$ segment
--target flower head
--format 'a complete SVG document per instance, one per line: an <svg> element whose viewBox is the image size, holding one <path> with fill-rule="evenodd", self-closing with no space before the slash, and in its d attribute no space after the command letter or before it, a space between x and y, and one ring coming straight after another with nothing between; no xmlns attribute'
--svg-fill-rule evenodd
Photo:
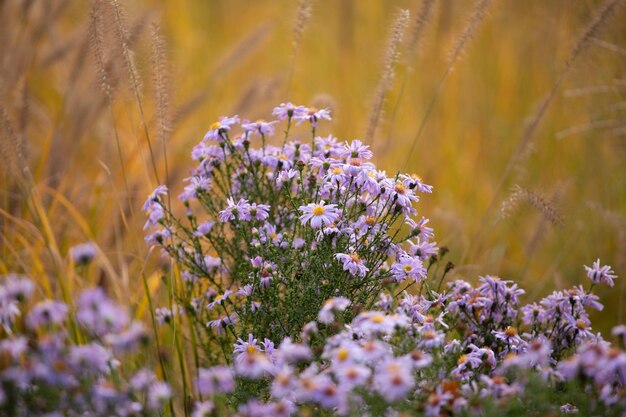
<svg viewBox="0 0 626 417"><path fill-rule="evenodd" d="M299 217L303 225L310 221L310 226L315 229L320 228L323 224L327 226L332 223L336 222L339 218L340 214L336 204L326 204L323 200L318 203L311 203L305 206L300 206L299 209L304 214Z"/></svg>
<svg viewBox="0 0 626 417"><path fill-rule="evenodd" d="M92 261L96 257L97 251L95 244L91 242L81 244L77 245L70 248L70 254L75 264L80 265L85 265Z"/></svg>
<svg viewBox="0 0 626 417"><path fill-rule="evenodd" d="M614 281L617 277L612 269L609 265L600 266L600 261L598 258L592 265L592 267L584 266L587 272L587 276L591 279L594 284L601 283L605 284L611 287L615 286L614 285Z"/></svg>
<svg viewBox="0 0 626 417"><path fill-rule="evenodd" d="M208 141L206 140L215 141L223 141L223 139L226 134L230 129L232 125L239 123L240 119L237 115L230 117L221 117L219 122L213 123L205 135L203 141Z"/></svg>

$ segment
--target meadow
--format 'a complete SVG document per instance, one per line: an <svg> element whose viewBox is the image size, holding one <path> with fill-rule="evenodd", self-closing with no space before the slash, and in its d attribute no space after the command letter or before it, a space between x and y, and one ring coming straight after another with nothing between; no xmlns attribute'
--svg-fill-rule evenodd
<svg viewBox="0 0 626 417"><path fill-rule="evenodd" d="M155 354L143 353L132 362L153 368L182 395L163 412L191 414L191 383L202 359L191 331L166 331L156 324L155 310L183 295L187 287L180 279L185 263L180 254L162 257L159 247L145 242L143 203L159 184L168 186L167 220L184 219L189 212L177 200L193 167L189 155L222 116L241 115L241 119L273 121L272 108L287 102L329 110L333 121L322 120L313 132L323 138L330 134L348 143L360 138L375 153L372 161L392 179L397 171L415 175L434 189L419 201L419 215L429 217L437 247L448 249L433 271L451 282L459 278L480 287L482 275L500 276L526 289L524 304L538 301L553 291L578 285L586 274L583 265L611 265L618 278L613 287L595 286L605 309L588 313L594 329L608 336L616 325L626 322L624 279L626 272L626 100L626 38L624 1L466 1L436 0L379 2L350 0L284 1L70 1L15 1L0 4L0 96L0 276L19 272L35 283L34 299L58 299L73 307L80 292L97 285L128 312L130 321L144 322L157 344ZM290 136L315 145L305 116L290 129ZM277 342L307 322L297 318L284 333L257 321ZM281 146L285 125L276 125L276 135L263 135L263 146ZM311 302L307 317L314 316L335 288L329 288L325 298ZM342 297L369 298L341 284ZM87 262L76 255L87 241ZM203 206L217 218L220 211L208 202ZM258 124L245 131L254 133L268 127ZM216 194L224 207L229 193ZM221 236L230 237L236 230L224 229ZM80 331L75 329L75 341L80 344ZM224 139L218 128L213 139ZM224 256L212 247L211 256ZM337 275L347 272L338 263Z"/></svg>

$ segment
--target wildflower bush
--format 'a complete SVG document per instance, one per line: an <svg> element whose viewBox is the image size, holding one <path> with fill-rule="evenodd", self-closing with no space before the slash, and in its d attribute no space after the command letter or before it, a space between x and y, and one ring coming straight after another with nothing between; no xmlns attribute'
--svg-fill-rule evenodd
<svg viewBox="0 0 626 417"><path fill-rule="evenodd" d="M328 112L287 103L273 109L279 121L241 121L238 116L221 118L191 152L198 165L194 168L180 197L187 215L176 217L166 188L160 185L145 203L149 244L157 245L174 266L171 303L155 310L157 321L180 333L185 321L191 324L190 346L196 359L194 416L229 415L395 415L529 415L579 413L586 415L619 415L626 410L626 353L593 332L588 312L604 308L592 291L596 285L614 286L615 272L598 261L585 267L589 281L570 290L554 292L537 303L521 304L524 291L511 281L489 276L480 277L477 286L460 279L445 281L454 265L442 263L447 249L438 249L425 217L416 220L418 195L433 191L417 177L403 174L388 176L371 164L372 152L361 141L341 142L333 137L316 137L317 122L331 117ZM312 134L309 140L291 139L292 124L308 123ZM280 146L269 144L281 119L286 125ZM618 325L613 332L623 349L626 328Z"/></svg>
<svg viewBox="0 0 626 417"><path fill-rule="evenodd" d="M3 62L0 85L0 416L60 417L151 416L555 416L559 415L626 416L626 326L608 327L615 316L622 321L624 281L608 294L618 274L599 260L580 269L591 252L624 272L626 249L623 189L621 138L625 130L617 75L622 68L624 0L541 4L542 20L522 2L360 2L192 2L131 2L92 0L85 2L3 2L0 31ZM253 115L280 90L288 97L310 97L319 108L281 103L268 121L223 116L192 151L193 167L189 172L187 138L208 127L202 116L230 108ZM424 196L444 234L436 239L452 248L439 247L418 200ZM421 171L444 192L436 193L418 177L394 171ZM342 111L333 130L343 138L327 135L331 112L325 105ZM467 273L497 269L515 281ZM569 287L541 299L541 288ZM290 29L283 19L293 6L296 16ZM147 222L136 202L151 193L144 206ZM544 71L518 71L525 62ZM536 274L541 270L552 270L554 281ZM540 285L526 296L521 286ZM363 141L345 135L361 131Z"/></svg>
<svg viewBox="0 0 626 417"><path fill-rule="evenodd" d="M213 328L216 334L231 339L253 332L274 341L297 335L303 325L315 317L325 299L345 296L347 305L369 308L386 283L422 283L431 257L438 251L426 218L417 219L415 205L421 193L431 193L431 188L415 176L400 174L391 177L375 168L369 147L358 140L342 143L332 136L318 137L315 130L319 122L330 117L329 111L295 106L289 103L274 108L277 121L240 122L239 117L224 117L213 125L200 144L193 149L192 156L197 163L180 198L188 211L185 219L172 214L164 185L158 187L143 206L148 214L147 228L155 229L147 238L148 242L159 245L180 269L182 290L176 293L176 303L192 316L194 323ZM290 126L301 123L309 124L312 136L308 141L290 140ZM280 147L265 143L275 134L279 120L285 120L286 127ZM349 318L352 309L346 309Z"/></svg>
<svg viewBox="0 0 626 417"><path fill-rule="evenodd" d="M147 360L138 353L148 343L149 335L141 322L131 320L126 310L112 301L101 288L88 289L80 294L73 309L64 302L48 299L34 303L32 297L35 285L31 280L17 275L2 276L0 288L0 416L157 416L161 414L171 395L170 385L158 380L154 372L147 368L134 365Z"/></svg>
<svg viewBox="0 0 626 417"><path fill-rule="evenodd" d="M230 367L218 366L200 370L196 385L200 394L211 399L197 405L197 415L230 414L233 395L239 402L238 415L254 416L275 415L326 415L332 411L342 415L396 415L400 412L426 416L469 415L540 415L544 413L581 413L585 415L621 415L626 405L624 389L626 366L626 352L612 346L599 335L592 333L587 313L588 309L602 309L597 296L581 287L555 292L537 303L521 305L517 298L525 292L514 283L485 275L476 287L460 279L449 283L444 294L429 290L423 295L412 295L406 292L394 301L382 294L375 310L359 313L352 322L327 335L319 330L329 320L339 323L333 313L342 309L341 299L330 299L320 312L317 322L307 325L297 343L286 337L277 348L267 342L259 343L253 336L235 345L234 365ZM263 397L241 398L241 381L267 381L270 391ZM587 272L593 283L602 282L612 285L613 271L596 263ZM619 326L613 331L623 348L626 335L626 326ZM313 340L324 337L324 349L312 348Z"/></svg>
<svg viewBox="0 0 626 417"><path fill-rule="evenodd" d="M447 249L437 247L428 220L414 209L420 195L433 191L417 177L401 174L390 176L375 167L369 147L358 140L347 142L315 135L319 121L331 119L330 112L286 103L273 109L278 120L249 122L236 116L219 119L192 152L196 165L179 197L185 214L179 216L165 186L159 186L145 202L147 242L171 262L166 302L152 311L155 345L141 321L131 320L127 309L113 302L102 287L84 290L74 301L36 300L32 281L17 275L5 276L0 284L0 415L25 416L257 416L326 415L511 416L548 414L621 415L626 411L626 325L614 327L615 346L592 330L589 311L604 309L593 289L598 285L614 286L615 272L598 260L585 268L588 282L564 291L556 291L536 303L522 304L523 290L514 282L487 275L474 284L448 275L455 265L443 262ZM90 242L69 249L75 267L85 268L98 253L94 244ZM158 340L170 340L172 334L179 367L170 366ZM292 126L307 123L310 139L292 138ZM270 144L281 121L286 127L278 145ZM160 363L160 378L149 368Z"/></svg>

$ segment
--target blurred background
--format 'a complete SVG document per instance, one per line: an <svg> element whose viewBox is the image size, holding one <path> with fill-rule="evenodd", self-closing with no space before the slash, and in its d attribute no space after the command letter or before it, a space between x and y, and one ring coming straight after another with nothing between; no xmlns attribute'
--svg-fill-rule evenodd
<svg viewBox="0 0 626 417"><path fill-rule="evenodd" d="M418 1L319 0L307 2L281 0L139 1L6 1L0 3L0 117L2 144L0 148L0 272L22 271L40 280L44 292L68 291L99 283L145 315L145 299L139 275L146 274L153 294L160 290L158 254L151 254L143 241L141 204L159 181L168 183L176 196L191 165L190 151L218 116L236 114L248 119L271 118L272 107L284 101L332 108L334 122L321 125L320 135L332 133L343 141L365 137L386 67L395 72L385 91L381 115L372 139L376 163L390 174L400 170L417 174L435 190L418 204L420 213L431 219L439 245L448 247L456 276L472 280L487 273L516 281L529 292L525 300L538 299L554 289L588 282L582 265L598 259L613 266L619 276L614 289L597 288L608 308L595 318L600 331L625 320L626 235L626 8L605 10L606 1L582 0L473 2L452 0ZM96 242L100 252L91 267L77 270L68 256L69 247L87 241ZM386 58L392 28L402 8L411 13L395 60Z"/></svg>

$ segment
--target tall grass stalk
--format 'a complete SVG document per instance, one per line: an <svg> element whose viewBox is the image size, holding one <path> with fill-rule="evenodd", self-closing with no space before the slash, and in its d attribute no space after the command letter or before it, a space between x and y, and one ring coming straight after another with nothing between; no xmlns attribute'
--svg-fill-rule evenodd
<svg viewBox="0 0 626 417"><path fill-rule="evenodd" d="M303 33L311 18L312 10L313 0L299 0L297 7L295 20L292 33L293 35L293 55L292 62L290 67L286 85L286 98L289 99L291 91L291 86L294 76Z"/></svg>
<svg viewBox="0 0 626 417"><path fill-rule="evenodd" d="M593 18L578 37L565 62L556 81L548 94L541 102L533 116L525 127L515 150L509 159L502 175L490 201L481 219L480 224L463 257L463 262L471 256L480 253L492 229L491 227L485 227L488 220L500 197L502 191L513 170L517 165L522 164L528 159L531 146L540 123L543 119L549 107L556 95L562 83L576 62L587 49L593 41L609 23L617 11L623 4L624 0L606 0L598 9ZM473 244L476 248L472 252Z"/></svg>
<svg viewBox="0 0 626 417"><path fill-rule="evenodd" d="M141 79L135 65L134 57L128 41L129 37L122 10L118 0L108 0L112 10L115 24L117 37L121 48L125 65L131 84L131 88L137 105L139 110L141 123L145 139L148 146L150 156L151 164L155 179L158 184L162 184L158 171L156 163L156 159L152 144L144 111L144 108L141 96Z"/></svg>
<svg viewBox="0 0 626 417"><path fill-rule="evenodd" d="M402 169L406 170L415 149L421 137L427 121L435 106L436 102L442 91L445 83L452 72L455 65L470 42L475 36L481 24L485 18L493 0L478 0L475 4L466 26L457 39L449 54L447 67L436 88L435 92L428 105L419 125L417 132L412 142Z"/></svg>
<svg viewBox="0 0 626 417"><path fill-rule="evenodd" d="M123 155L117 123L113 107L114 98L113 94L113 90L104 57L104 41L102 16L104 12L102 5L102 0L93 0L90 13L89 38L91 48L95 61L101 89L106 97L107 105L110 116L122 178L128 206L131 213L131 217L134 217L134 211L125 163ZM128 231L128 222L121 204L119 202L119 208L123 223Z"/></svg>
<svg viewBox="0 0 626 417"><path fill-rule="evenodd" d="M409 74L413 71L414 62L419 52L421 44L423 40L424 34L430 24L433 13L433 9L436 0L423 0L410 29L407 45L407 51L405 60L406 64L406 70L403 74L398 96L394 104L389 122L389 126L386 143L391 143L392 139L394 123L396 119L397 113L403 98Z"/></svg>
<svg viewBox="0 0 626 417"><path fill-rule="evenodd" d="M394 67L398 61L399 53L399 48L402 42L404 35L409 23L410 15L409 10L399 10L398 15L392 25L383 63L383 70L375 92L373 104L368 121L365 137L366 142L371 144L375 151L376 138L375 133L383 108L386 93L391 87L394 76Z"/></svg>

